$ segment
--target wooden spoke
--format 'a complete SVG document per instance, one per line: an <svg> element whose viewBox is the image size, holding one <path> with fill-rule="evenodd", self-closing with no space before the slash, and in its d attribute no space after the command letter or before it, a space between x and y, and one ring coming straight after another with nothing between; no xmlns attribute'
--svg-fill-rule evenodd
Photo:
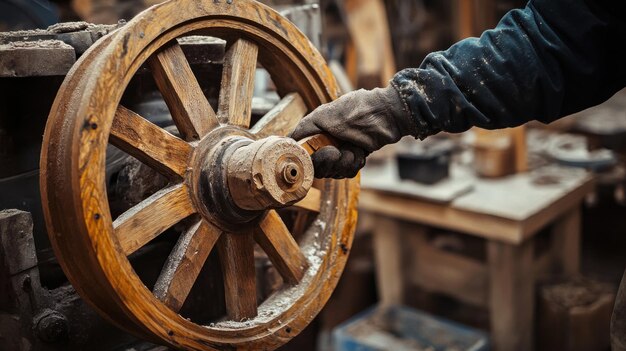
<svg viewBox="0 0 626 351"><path fill-rule="evenodd" d="M260 224L260 229L255 230L254 237L257 242L267 254L274 266L279 272L285 281L291 284L297 284L302 278L308 266L307 261L293 237L276 211L270 210Z"/></svg>
<svg viewBox="0 0 626 351"><path fill-rule="evenodd" d="M317 134L298 141L298 144L302 147L311 155L322 147L332 145L337 146L338 142L330 136L325 134Z"/></svg>
<svg viewBox="0 0 626 351"><path fill-rule="evenodd" d="M174 311L178 311L182 307L213 247L220 236L221 230L204 220L200 220L189 228L179 239L176 245L170 254L166 263L162 270L153 290L154 294Z"/></svg>
<svg viewBox="0 0 626 351"><path fill-rule="evenodd" d="M130 110L120 105L116 112L111 129L110 140L112 144L159 172L169 177L176 176L183 176L186 172L188 160L193 148L186 142L157 126Z"/></svg>
<svg viewBox="0 0 626 351"><path fill-rule="evenodd" d="M310 212L302 210L298 210L295 214L294 225L293 223L292 231L294 238L299 238L305 231L309 220Z"/></svg>
<svg viewBox="0 0 626 351"><path fill-rule="evenodd" d="M250 234L234 233L223 234L218 242L218 247L223 274L225 294L226 309L228 316L231 320L240 321L249 318L254 318L257 314L256 287L256 275L254 255L254 242Z"/></svg>
<svg viewBox="0 0 626 351"><path fill-rule="evenodd" d="M253 43L244 39L238 39L229 49L225 55L219 100L218 111L218 117L221 122L248 128L250 123L251 115L251 108L254 85L254 79L257 61L258 47Z"/></svg>
<svg viewBox="0 0 626 351"><path fill-rule="evenodd" d="M316 188L310 188L306 196L301 200L293 205L294 206L315 212L320 212L321 200L321 191Z"/></svg>
<svg viewBox="0 0 626 351"><path fill-rule="evenodd" d="M175 41L150 58L149 62L155 81L167 104L176 125L184 139L188 141L199 139L211 130L219 125L216 115L207 100L198 83L180 46Z"/></svg>
<svg viewBox="0 0 626 351"><path fill-rule="evenodd" d="M286 136L290 134L308 110L301 96L297 93L291 93L286 96L272 109L259 120L250 131L260 137L267 137L271 135L279 135Z"/></svg>
<svg viewBox="0 0 626 351"><path fill-rule="evenodd" d="M118 217L113 223L115 234L124 253L128 255L132 253L173 225L195 212L187 187L183 184L177 184L161 190L151 196L128 210Z"/></svg>

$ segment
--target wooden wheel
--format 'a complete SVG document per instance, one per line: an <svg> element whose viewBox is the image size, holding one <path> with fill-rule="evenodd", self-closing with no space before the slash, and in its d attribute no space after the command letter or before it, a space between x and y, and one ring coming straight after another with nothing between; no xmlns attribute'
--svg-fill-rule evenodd
<svg viewBox="0 0 626 351"><path fill-rule="evenodd" d="M65 273L81 296L111 322L141 337L182 349L273 349L295 336L315 317L330 296L345 265L355 228L358 179L313 181L310 153L318 139L300 145L286 137L306 112L337 97L337 86L321 56L295 27L271 9L252 0L218 1L172 0L146 10L122 28L97 42L76 64L61 87L51 111L45 133L41 164L42 199L50 239ZM167 177L168 185L114 219L110 212L105 181L105 153L110 143ZM217 109L210 106L176 39L188 35L208 35L223 38L228 42ZM217 250L223 278L225 299L211 302L225 305L225 317L204 324L178 315L211 251ZM119 103L130 80L143 64L148 66L174 120L179 136L168 133ZM135 271L127 257L173 226L186 226L163 267L154 287L149 290ZM269 72L283 100L255 124L250 126L252 92L257 62ZM263 250L285 283L264 301L257 302L255 283L255 245ZM291 231L301 232L297 242L277 209L295 208L298 215Z"/></svg>

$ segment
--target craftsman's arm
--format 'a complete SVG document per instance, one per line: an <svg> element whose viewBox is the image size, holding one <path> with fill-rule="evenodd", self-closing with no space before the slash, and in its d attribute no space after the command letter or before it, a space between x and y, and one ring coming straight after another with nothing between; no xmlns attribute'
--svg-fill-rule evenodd
<svg viewBox="0 0 626 351"><path fill-rule="evenodd" d="M603 102L626 85L626 14L624 1L576 0L531 0L524 9L512 11L505 15L496 28L483 33L481 37L463 40L445 51L430 54L418 69L405 69L396 74L391 83L400 93L418 127L418 137L422 138L440 131L461 132L475 126L491 129L517 126L531 120L538 120L545 123Z"/></svg>
<svg viewBox="0 0 626 351"><path fill-rule="evenodd" d="M326 147L312 155L317 176L342 178L353 176L363 164L367 154L408 134L422 139L439 131L462 132L473 126L492 129L518 126L530 120L538 120L546 123L602 102L626 85L626 0L531 0L524 9L511 11L503 18L495 29L484 32L481 37L463 40L445 51L429 54L419 68L405 69L396 74L388 87L369 91L361 90L345 95L330 104L322 105L303 120L292 134L298 140L314 134L325 133L340 141L339 147Z"/></svg>

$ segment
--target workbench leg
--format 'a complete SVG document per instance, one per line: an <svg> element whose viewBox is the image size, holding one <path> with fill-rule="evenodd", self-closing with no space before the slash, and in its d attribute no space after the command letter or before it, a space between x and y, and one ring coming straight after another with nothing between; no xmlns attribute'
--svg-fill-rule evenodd
<svg viewBox="0 0 626 351"><path fill-rule="evenodd" d="M578 205L575 208L566 213L560 218L555 223L552 230L552 243L551 248L554 259L553 260L557 272L567 275L575 275L579 273L580 264L581 226L581 210Z"/></svg>
<svg viewBox="0 0 626 351"><path fill-rule="evenodd" d="M403 249L402 240L402 226L395 220L383 217L376 216L374 224L373 237L374 252L375 258L377 287L380 303L382 305L402 304L404 301L404 296L405 280L403 279L402 254Z"/></svg>
<svg viewBox="0 0 626 351"><path fill-rule="evenodd" d="M490 277L490 311L491 333L494 351L525 351L533 349L534 284L533 259L533 240L528 240L522 244L516 245L493 241L488 242L488 261Z"/></svg>

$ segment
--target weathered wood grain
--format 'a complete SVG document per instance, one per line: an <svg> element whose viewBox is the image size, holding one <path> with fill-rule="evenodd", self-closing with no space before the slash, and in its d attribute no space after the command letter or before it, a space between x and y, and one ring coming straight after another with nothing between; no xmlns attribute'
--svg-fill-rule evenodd
<svg viewBox="0 0 626 351"><path fill-rule="evenodd" d="M195 212L195 210L192 204L188 188L183 184L177 184L159 191L120 215L112 224L115 229L115 233L124 254L129 255L141 247L173 225Z"/></svg>
<svg viewBox="0 0 626 351"><path fill-rule="evenodd" d="M166 46L150 58L149 62L154 78L159 89L183 138L188 141L197 140L219 125L216 115L203 93L181 48L175 41Z"/></svg>
<svg viewBox="0 0 626 351"><path fill-rule="evenodd" d="M333 138L325 134L317 134L298 141L298 144L302 147L311 155L318 150L325 146L331 146L329 145L337 146L338 142Z"/></svg>
<svg viewBox="0 0 626 351"><path fill-rule="evenodd" d="M321 199L322 195L320 190L316 188L310 188L306 196L301 200L293 205L293 206L311 211L316 212L320 212L321 203Z"/></svg>
<svg viewBox="0 0 626 351"><path fill-rule="evenodd" d="M308 262L302 253L299 247L286 226L276 211L271 210L261 222L259 227L254 233L254 237L256 241L267 254L274 266L278 271L286 282L290 284L297 284L302 278L308 266Z"/></svg>
<svg viewBox="0 0 626 351"><path fill-rule="evenodd" d="M162 270L153 290L154 295L175 311L180 310L193 286L199 274L211 251L221 234L221 230L204 220L199 220L181 235L176 245L170 254Z"/></svg>
<svg viewBox="0 0 626 351"><path fill-rule="evenodd" d="M251 112L251 108L254 86L254 79L257 62L258 48L256 44L244 39L237 39L227 51L224 61L220 94L218 108L218 117L221 122L243 127L248 128L250 124Z"/></svg>
<svg viewBox="0 0 626 351"><path fill-rule="evenodd" d="M181 177L185 174L188 164L189 157L193 149L189 144L152 123L130 110L120 105L116 112L111 129L110 142L117 147L159 172L167 176L172 177L176 176Z"/></svg>
<svg viewBox="0 0 626 351"><path fill-rule="evenodd" d="M241 321L246 319L255 317L257 313L256 288L256 277L254 257L254 242L251 234L245 233L224 233L218 242L218 247L223 274L225 293L226 307L229 319L236 321Z"/></svg>
<svg viewBox="0 0 626 351"><path fill-rule="evenodd" d="M334 211L326 214L323 220L330 224L325 231L326 246L322 264L307 285L301 287L304 295L273 317L255 321L247 327L220 328L201 325L178 314L156 297L142 282L126 258L114 230L107 197L104 166L111 125L120 100L135 72L154 54L177 38L192 33L228 38L254 38L259 45L259 61L270 74L281 96L297 91L310 109L337 97L336 84L322 57L300 32L289 22L265 5L249 0L239 0L235 6L226 2L195 2L172 0L160 4L138 15L136 19L96 43L96 48L85 53L69 73L57 96L49 117L41 160L41 189L49 235L56 254L73 286L99 313L126 331L155 343L167 344L170 348L191 350L246 349L275 349L299 333L323 307L337 283L346 261L354 232L358 180L343 181L325 180L324 201L332 198ZM187 169L183 182L189 186L192 179L197 179L197 168Z"/></svg>
<svg viewBox="0 0 626 351"><path fill-rule="evenodd" d="M301 96L297 93L291 93L282 98L279 103L262 117L249 131L259 137L266 137L272 135L288 136L294 129L302 118L307 113L307 108Z"/></svg>

